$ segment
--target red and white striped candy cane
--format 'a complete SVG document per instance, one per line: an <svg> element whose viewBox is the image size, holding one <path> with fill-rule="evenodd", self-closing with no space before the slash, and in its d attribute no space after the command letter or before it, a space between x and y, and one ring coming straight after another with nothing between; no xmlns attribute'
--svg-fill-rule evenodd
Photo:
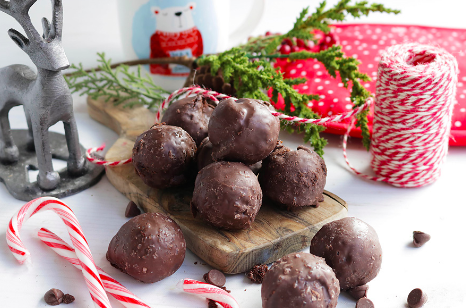
<svg viewBox="0 0 466 308"><path fill-rule="evenodd" d="M182 287L184 292L195 294L208 299L214 300L224 308L239 308L239 305L232 295L224 290L220 288L210 284L198 281L191 279L184 279L182 282Z"/></svg>
<svg viewBox="0 0 466 308"><path fill-rule="evenodd" d="M71 239L73 245L76 249L76 254L81 266L82 272L92 298L96 307L105 308L112 308L105 291L97 269L92 257L91 251L78 221L72 210L64 203L58 199L50 197L42 197L29 202L20 209L10 220L6 236L7 243L10 250L18 261L22 264L29 258L30 254L22 242L20 236L20 231L24 222L34 215L41 211L51 210L58 214L65 224Z"/></svg>
<svg viewBox="0 0 466 308"><path fill-rule="evenodd" d="M139 308L143 307L150 308L150 307L108 274L99 267L97 265L97 268L105 290L123 305L128 308ZM79 259L77 258L75 250L69 244L52 232L44 228L41 228L38 233L39 238L56 253L74 265L76 268L81 270L81 265Z"/></svg>
<svg viewBox="0 0 466 308"><path fill-rule="evenodd" d="M365 103L365 104L345 113L324 118L316 119L299 118L295 116L291 116L278 112L272 112L272 115L280 119L288 122L306 124L326 125L327 123L334 122L339 122L351 118L370 107L373 102L373 98L368 98ZM237 101L237 98L195 86L180 89L174 92L162 102L156 114L156 122L160 122L164 110L169 107L169 105L184 95L189 96L193 94L200 94L218 103L221 99L232 98ZM98 148L92 148L87 151L86 156L88 160L96 164L108 166L116 166L126 164L132 162L131 158L120 161L104 161L91 156L93 153L104 150L105 145Z"/></svg>

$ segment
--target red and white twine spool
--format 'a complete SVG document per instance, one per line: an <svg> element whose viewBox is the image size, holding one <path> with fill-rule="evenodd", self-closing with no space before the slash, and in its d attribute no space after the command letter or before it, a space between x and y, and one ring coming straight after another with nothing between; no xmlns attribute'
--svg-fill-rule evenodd
<svg viewBox="0 0 466 308"><path fill-rule="evenodd" d="M367 179L386 182L398 187L419 187L432 183L440 176L441 168L448 151L448 142L451 125L451 119L455 98L458 70L457 61L451 54L440 48L431 46L412 43L392 46L385 51L381 58L378 69L374 121L371 148L372 159L371 167L378 176L374 177L362 174L349 164L346 154L346 135L344 141L344 154L346 162L353 172Z"/></svg>

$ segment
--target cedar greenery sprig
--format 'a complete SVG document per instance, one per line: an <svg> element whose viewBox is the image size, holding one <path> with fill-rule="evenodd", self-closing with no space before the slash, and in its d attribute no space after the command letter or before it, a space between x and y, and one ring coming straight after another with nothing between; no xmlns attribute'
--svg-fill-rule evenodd
<svg viewBox="0 0 466 308"><path fill-rule="evenodd" d="M339 76L346 88L352 87L350 98L355 108L363 105L367 98L371 96L370 92L365 89L361 82L370 81L370 77L362 73L358 69L360 62L352 57L346 57L340 46L334 46L316 53L305 51L293 52L287 55L278 54L277 49L285 39L290 39L293 43L293 39L311 40L317 43L314 30L319 30L325 33L329 33L331 29L330 22L335 21L343 21L349 15L357 18L372 12L399 13L400 11L387 8L380 4L370 4L366 1L355 2L354 6L350 4L351 0L340 0L334 7L326 10L326 1L322 2L314 13L309 16L309 8L305 8L300 14L291 30L283 35L278 34L250 39L245 45L229 50L218 55L202 56L197 60L198 64L210 66L212 75L216 75L220 68L226 81L231 80L237 91L238 97L247 97L268 100L267 96L261 90L272 88L272 100L276 102L280 93L285 101L285 113L304 118L320 118L306 106L310 100L318 100L320 96L299 94L292 86L303 83L306 79L284 79L282 73L276 72L271 63L275 58L288 58L292 60L315 59L323 64L331 76L335 78ZM310 124L285 126L288 131L304 131L304 142L310 142L314 149L319 155L323 155L323 149L327 142L318 134L326 128ZM356 126L361 128L364 146L369 150L370 144L370 137L367 118L368 110L357 115L357 121Z"/></svg>
<svg viewBox="0 0 466 308"><path fill-rule="evenodd" d="M105 53L98 53L98 61L100 64L97 69L88 72L84 70L81 64L77 66L73 64L71 68L75 70L72 74L64 76L72 93L78 92L81 95L87 95L94 99L104 96L106 101L111 101L117 105L122 103L126 107L130 107L136 105L145 105L149 108L154 108L166 97L162 95L171 93L160 87L155 84L149 74L143 74L140 65L136 73L130 71L128 65L120 65L112 69L111 59L105 59Z"/></svg>

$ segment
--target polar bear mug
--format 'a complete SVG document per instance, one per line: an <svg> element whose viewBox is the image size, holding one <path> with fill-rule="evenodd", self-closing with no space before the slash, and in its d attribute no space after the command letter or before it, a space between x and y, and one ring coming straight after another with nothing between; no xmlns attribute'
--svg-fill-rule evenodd
<svg viewBox="0 0 466 308"><path fill-rule="evenodd" d="M243 24L233 30L229 21L230 11L230 0L118 0L118 8L123 51L127 60L181 56L185 55L190 57L220 52L245 40L258 24L264 11L265 0L255 0L248 2L252 4L251 9ZM189 68L179 65L151 65L146 67L156 84L168 90L175 90L183 86L184 82L189 74Z"/></svg>

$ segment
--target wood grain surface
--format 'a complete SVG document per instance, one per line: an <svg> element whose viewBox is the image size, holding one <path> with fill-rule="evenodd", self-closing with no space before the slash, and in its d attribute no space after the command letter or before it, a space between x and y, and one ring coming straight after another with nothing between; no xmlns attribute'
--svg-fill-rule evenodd
<svg viewBox="0 0 466 308"><path fill-rule="evenodd" d="M325 191L324 200L318 208L308 207L290 212L283 209L269 201L265 200L250 229L239 231L230 231L220 230L210 226L198 218L193 218L190 209L193 186L186 186L182 188L161 190L148 187L135 173L133 166L130 164L117 167L107 167L107 176L111 183L121 192L147 212L158 212L166 214L178 223L184 234L189 249L210 265L226 273L238 273L246 271L256 264L270 263L289 253L299 251L309 246L313 236L325 223L345 217L347 213L347 206L345 201L330 192ZM91 117L114 130L121 136L106 154L105 159L111 161L125 159L131 156L131 151L136 137L149 128L154 123L155 115L143 107L131 108L115 107L111 102L99 101L88 99L88 109Z"/></svg>

